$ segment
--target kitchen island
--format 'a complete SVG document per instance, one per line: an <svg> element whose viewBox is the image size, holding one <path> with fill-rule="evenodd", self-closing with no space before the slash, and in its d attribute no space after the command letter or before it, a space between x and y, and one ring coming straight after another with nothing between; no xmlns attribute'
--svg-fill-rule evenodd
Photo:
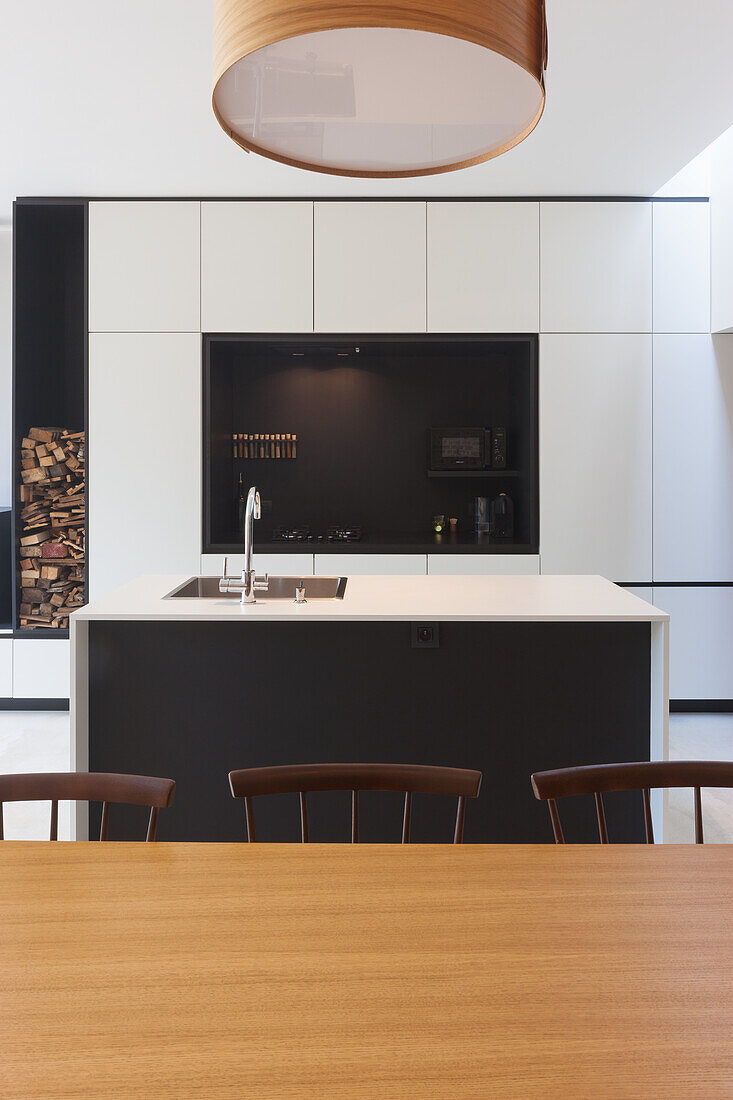
<svg viewBox="0 0 733 1100"><path fill-rule="evenodd" d="M622 760L666 758L668 749L668 615L603 578L592 576L358 576L348 578L342 599L308 599L302 603L263 596L245 607L233 596L169 598L189 577L146 575L72 614L72 768L167 776L177 781L176 800L158 824L160 840L221 841L243 838L242 807L228 794L227 771L247 766L324 761L429 763L482 769L482 795L466 809L466 842L551 842L547 808L532 797L529 773L545 768ZM362 839L382 842L399 836L400 797L376 794L363 799ZM331 794L311 797L311 839L347 839L347 796ZM258 838L284 841L297 835L298 803L278 795L258 805ZM619 793L607 799L611 840L643 839L642 799ZM454 804L426 798L415 802L414 840L445 840ZM580 842L596 839L593 800L571 799L562 807L567 836ZM110 821L110 837L133 840L140 832L134 808L115 808ZM81 807L76 820L76 837L87 836L88 813ZM661 827L659 798L655 804L656 830Z"/></svg>

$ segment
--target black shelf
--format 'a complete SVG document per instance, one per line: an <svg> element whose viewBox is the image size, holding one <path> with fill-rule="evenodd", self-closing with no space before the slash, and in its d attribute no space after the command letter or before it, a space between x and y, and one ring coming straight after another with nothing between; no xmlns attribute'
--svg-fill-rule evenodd
<svg viewBox="0 0 733 1100"><path fill-rule="evenodd" d="M516 470L498 470L489 469L491 470L439 471L428 470L427 473L428 478L452 478L456 479L475 478L487 478L518 477L522 476L522 471Z"/></svg>
<svg viewBox="0 0 733 1100"><path fill-rule="evenodd" d="M537 548L527 543L501 543L469 534L450 534L437 535L430 532L380 532L356 542L335 542L311 540L285 542L257 538L257 525L255 525L254 553L281 554L305 553L324 554L367 554L404 553L433 554L447 553L469 554L532 555L538 553ZM211 554L230 555L242 553L242 539L209 545L206 552Z"/></svg>

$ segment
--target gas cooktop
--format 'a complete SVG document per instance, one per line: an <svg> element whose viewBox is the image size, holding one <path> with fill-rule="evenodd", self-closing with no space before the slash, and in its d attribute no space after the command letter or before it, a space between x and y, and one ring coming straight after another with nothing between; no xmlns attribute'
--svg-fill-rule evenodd
<svg viewBox="0 0 733 1100"><path fill-rule="evenodd" d="M326 533L313 533L307 525L297 527L277 527L272 530L272 541L277 542L334 542L347 543L360 541L362 537L362 529L358 526L331 526L327 528Z"/></svg>

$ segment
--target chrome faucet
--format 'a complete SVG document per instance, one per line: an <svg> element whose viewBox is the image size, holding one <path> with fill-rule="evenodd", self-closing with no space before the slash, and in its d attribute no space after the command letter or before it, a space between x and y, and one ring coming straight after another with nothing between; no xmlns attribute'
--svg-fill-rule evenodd
<svg viewBox="0 0 733 1100"><path fill-rule="evenodd" d="M220 593L235 592L241 592L241 604L256 603L255 591L267 591L269 587L269 579L267 573L262 577L257 577L252 566L253 538L253 519L261 519L261 504L259 492L253 485L249 490L244 515L244 565L241 576L241 580L227 577L226 558L224 560L223 576L218 584Z"/></svg>

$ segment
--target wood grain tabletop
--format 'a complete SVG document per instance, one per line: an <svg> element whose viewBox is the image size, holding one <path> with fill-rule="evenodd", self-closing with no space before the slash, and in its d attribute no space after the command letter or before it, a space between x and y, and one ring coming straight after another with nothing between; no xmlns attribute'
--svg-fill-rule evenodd
<svg viewBox="0 0 733 1100"><path fill-rule="evenodd" d="M0 1096L10 1098L308 1098L642 1098L733 1097L733 848L724 846L402 846L37 843L5 842L0 847Z"/></svg>

